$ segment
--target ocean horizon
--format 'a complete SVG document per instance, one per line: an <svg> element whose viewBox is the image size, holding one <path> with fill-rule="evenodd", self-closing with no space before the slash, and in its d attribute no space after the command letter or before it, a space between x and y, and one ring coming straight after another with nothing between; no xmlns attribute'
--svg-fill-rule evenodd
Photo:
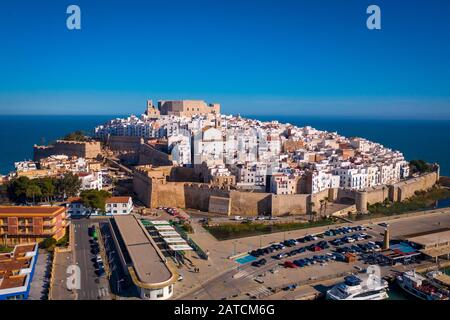
<svg viewBox="0 0 450 320"><path fill-rule="evenodd" d="M450 129L450 120L375 119L336 117L302 116L270 115L241 115L245 117L265 121L276 120L283 123L289 123L299 126L308 125L320 130L335 131L347 137L358 136L380 143L387 147L401 151L407 160L418 159L439 163L441 167L441 175L450 176ZM129 115L0 115L0 145L1 149L0 158L0 174L6 174L14 169L14 162L33 159L33 144L47 144L75 130L83 130L91 133L95 126L102 124L111 119Z"/></svg>

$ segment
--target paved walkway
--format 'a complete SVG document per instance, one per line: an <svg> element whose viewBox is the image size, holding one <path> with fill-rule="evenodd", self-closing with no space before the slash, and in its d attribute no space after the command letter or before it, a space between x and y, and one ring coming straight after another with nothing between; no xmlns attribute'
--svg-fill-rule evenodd
<svg viewBox="0 0 450 320"><path fill-rule="evenodd" d="M68 290L66 285L67 277L66 270L69 265L73 264L72 259L73 256L71 252L66 252L60 253L56 252L54 253L53 276L52 286L51 290L52 294L51 300L75 300L75 294Z"/></svg>
<svg viewBox="0 0 450 320"><path fill-rule="evenodd" d="M45 250L39 250L38 258L36 263L34 276L30 286L29 300L46 300L48 297L48 293L50 277L51 263L52 265L51 255Z"/></svg>

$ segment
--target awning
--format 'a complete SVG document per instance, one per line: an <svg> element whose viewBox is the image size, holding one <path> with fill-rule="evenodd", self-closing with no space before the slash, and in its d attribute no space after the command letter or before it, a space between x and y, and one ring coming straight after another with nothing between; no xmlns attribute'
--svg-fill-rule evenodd
<svg viewBox="0 0 450 320"><path fill-rule="evenodd" d="M181 235L178 232L174 231L160 231L159 234L161 237L178 237Z"/></svg>
<svg viewBox="0 0 450 320"><path fill-rule="evenodd" d="M154 228L158 231L172 231L176 230L171 226L168 226L162 225L164 226L154 226Z"/></svg>
<svg viewBox="0 0 450 320"><path fill-rule="evenodd" d="M184 245L169 245L169 248L174 251L192 251L193 249L188 245L182 244Z"/></svg>
<svg viewBox="0 0 450 320"><path fill-rule="evenodd" d="M187 243L183 238L179 237L177 238L163 238L164 241L169 244L187 244Z"/></svg>

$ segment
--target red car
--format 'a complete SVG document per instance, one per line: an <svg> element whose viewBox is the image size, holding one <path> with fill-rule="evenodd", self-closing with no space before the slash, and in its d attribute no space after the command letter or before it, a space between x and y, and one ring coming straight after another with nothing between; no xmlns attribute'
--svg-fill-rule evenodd
<svg viewBox="0 0 450 320"><path fill-rule="evenodd" d="M317 252L322 250L323 249L319 246L314 246L313 249L314 252Z"/></svg>
<svg viewBox="0 0 450 320"><path fill-rule="evenodd" d="M297 267L293 262L289 261L285 261L283 265L285 268L295 268Z"/></svg>

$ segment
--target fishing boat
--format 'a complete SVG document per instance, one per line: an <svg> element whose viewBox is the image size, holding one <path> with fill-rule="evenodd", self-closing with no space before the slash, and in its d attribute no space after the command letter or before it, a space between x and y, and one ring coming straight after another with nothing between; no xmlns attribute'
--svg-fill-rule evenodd
<svg viewBox="0 0 450 320"><path fill-rule="evenodd" d="M400 288L419 299L424 300L449 300L449 292L442 287L436 284L433 280L413 271L408 271L401 274L396 277L396 281Z"/></svg>

